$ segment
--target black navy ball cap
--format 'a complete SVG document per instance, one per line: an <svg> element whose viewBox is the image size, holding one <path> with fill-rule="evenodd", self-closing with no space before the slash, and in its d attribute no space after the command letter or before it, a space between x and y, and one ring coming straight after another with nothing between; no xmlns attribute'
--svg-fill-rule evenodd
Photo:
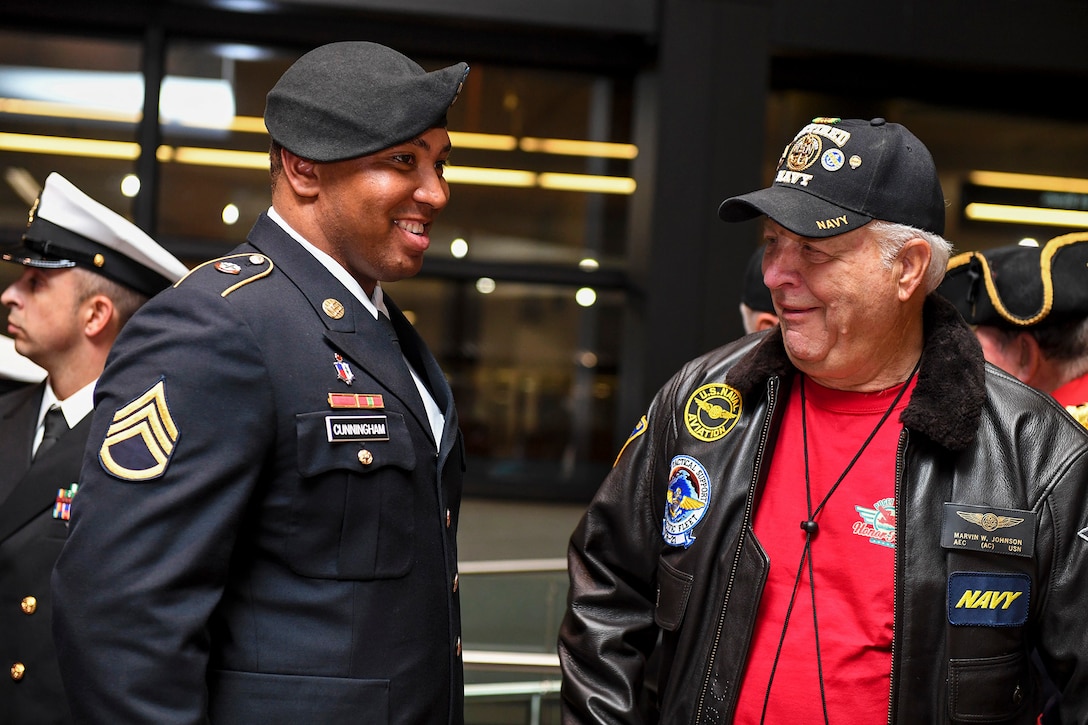
<svg viewBox="0 0 1088 725"><path fill-rule="evenodd" d="M943 235L945 223L945 203L934 161L925 145L905 127L879 118L870 120L827 118L816 118L798 132L782 154L772 187L725 199L719 208L719 218L730 223L765 215L794 233L808 238L824 238L852 231L876 219L905 225Z"/></svg>
<svg viewBox="0 0 1088 725"><path fill-rule="evenodd" d="M430 73L399 52L379 44L365 41L344 41L321 46L300 57L283 75L267 95L264 121L272 139L296 155L316 162L331 162L364 156L417 137L428 129L444 124L447 111L459 94L469 68L462 62Z"/></svg>

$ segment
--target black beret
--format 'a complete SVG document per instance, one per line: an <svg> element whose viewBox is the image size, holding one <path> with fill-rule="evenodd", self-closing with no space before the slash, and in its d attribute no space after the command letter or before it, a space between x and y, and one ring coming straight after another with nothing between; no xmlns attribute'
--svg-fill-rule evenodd
<svg viewBox="0 0 1088 725"><path fill-rule="evenodd" d="M749 259L745 272L743 284L741 301L750 308L757 311L775 313L771 295L763 280L762 265L764 246L759 246Z"/></svg>
<svg viewBox="0 0 1088 725"><path fill-rule="evenodd" d="M264 121L272 139L296 155L316 162L329 162L364 156L417 137L430 128L444 124L445 115L460 91L469 68L464 62L428 73L412 60L392 49L375 43L360 41L344 41L321 46L303 55L283 75L267 95Z"/></svg>
<svg viewBox="0 0 1088 725"><path fill-rule="evenodd" d="M947 273L937 291L955 305L968 323L1013 329L1067 321L1088 316L1088 232L1077 232L1056 237L1040 247L1012 245L979 252L969 252L955 256L950 260Z"/></svg>

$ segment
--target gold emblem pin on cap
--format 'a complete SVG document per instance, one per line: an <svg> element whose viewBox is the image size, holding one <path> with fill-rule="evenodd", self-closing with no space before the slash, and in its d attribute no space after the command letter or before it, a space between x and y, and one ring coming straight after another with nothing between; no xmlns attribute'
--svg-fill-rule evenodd
<svg viewBox="0 0 1088 725"><path fill-rule="evenodd" d="M345 309L342 303L335 299L331 298L328 298L323 301L322 306L323 311L332 319L341 319L345 313Z"/></svg>

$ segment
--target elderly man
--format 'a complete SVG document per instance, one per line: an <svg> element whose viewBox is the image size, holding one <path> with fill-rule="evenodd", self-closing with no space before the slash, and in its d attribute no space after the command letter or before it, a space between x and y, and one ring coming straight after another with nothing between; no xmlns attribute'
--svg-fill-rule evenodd
<svg viewBox="0 0 1088 725"><path fill-rule="evenodd" d="M1081 723L1088 717L1088 632L1081 621L1088 580L1088 434L1051 402L985 364L976 339L952 306L933 293L945 271L944 202L934 164L925 146L901 124L818 117L786 146L772 187L725 200L718 213L730 223L763 216L764 277L780 319L779 328L731 343L689 363L659 392L571 538L570 602L560 633L565 723L1034 722L1043 703L1030 655L1033 648L1064 694L1062 718ZM650 675L644 667L652 652L656 667Z"/></svg>
<svg viewBox="0 0 1088 725"><path fill-rule="evenodd" d="M462 443L450 389L432 354L380 285L418 273L434 221L450 197L443 169L451 147L445 119L468 70L464 63L429 72L394 50L369 42L343 42L319 47L297 60L269 92L264 119L271 136L272 207L257 220L245 245L203 265L133 318L103 375L69 536L52 580L58 604L55 628L72 709L82 723L461 723L464 698L455 535L463 473Z"/></svg>
<svg viewBox="0 0 1088 725"><path fill-rule="evenodd" d="M958 255L950 260L947 274L938 291L952 301L968 323L974 326L986 359L1030 386L1050 394L1083 424L1088 426L1088 232L1077 232L1056 237L1040 247L1015 245Z"/></svg>
<svg viewBox="0 0 1088 725"><path fill-rule="evenodd" d="M94 388L115 340L128 319L145 301L181 278L187 271L185 265L128 220L86 195L63 176L52 172L47 178L20 244L3 252L2 260L21 266L21 276L3 291L0 300L9 308L8 329L17 351L42 367L44 377L0 398L0 570L0 655L11 676L0 679L0 719L16 725L70 723L51 628L50 575L66 536L71 500L78 488L79 472L90 427Z"/></svg>

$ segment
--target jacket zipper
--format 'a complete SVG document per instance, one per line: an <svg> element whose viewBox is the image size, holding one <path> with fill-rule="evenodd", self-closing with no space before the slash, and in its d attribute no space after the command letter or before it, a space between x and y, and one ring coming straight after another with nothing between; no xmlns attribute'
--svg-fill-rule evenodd
<svg viewBox="0 0 1088 725"><path fill-rule="evenodd" d="M897 642L900 630L898 624L899 572L901 559L900 552L903 539L900 523L905 518L901 509L902 498L901 494L907 442L909 435L905 426L900 437L900 441L896 461L895 494L896 508L896 540L894 552L893 579L893 635L891 651L891 664L889 676L889 700L887 720L887 725L893 725L894 719L896 688L895 670L896 666Z"/></svg>
<svg viewBox="0 0 1088 725"><path fill-rule="evenodd" d="M705 701L724 624L724 619L740 560L740 555L745 539L744 533L747 529L752 516L753 502L758 475L762 468L762 462L766 447L770 424L775 408L779 378L775 377L768 380L768 401L767 410L760 436L760 442L745 507L745 512L737 548L724 597L707 668L696 711L695 722L700 722Z"/></svg>

